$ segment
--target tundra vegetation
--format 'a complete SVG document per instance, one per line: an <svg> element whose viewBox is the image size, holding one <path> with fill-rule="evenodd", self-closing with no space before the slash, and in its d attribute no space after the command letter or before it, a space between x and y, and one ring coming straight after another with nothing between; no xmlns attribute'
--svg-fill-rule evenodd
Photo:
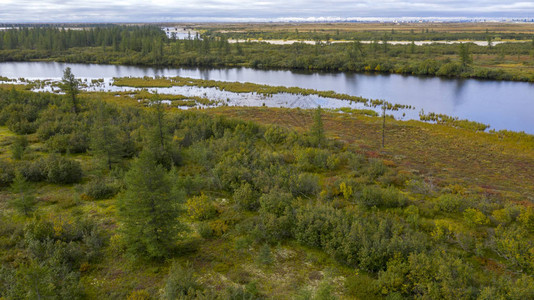
<svg viewBox="0 0 534 300"><path fill-rule="evenodd" d="M65 29L52 27L22 26L18 29L0 31L0 61L23 61L50 60L63 62L121 64L132 65L190 67L248 67L262 69L283 69L336 72L340 71L390 73L504 80L533 81L534 33L530 27L524 26L513 32L506 26L487 24L487 28L473 28L472 32L459 30L456 26L445 24L440 27L427 25L432 28L381 26L367 30L359 30L357 26L352 26L321 30L310 28L273 30L266 27L237 29L203 25L198 28L200 34L185 40L169 39L160 28L153 26L89 26L76 29ZM297 41L287 45L276 45L258 42L243 42L249 39L263 40L272 39L287 39ZM415 42L420 40L435 41L460 41L460 44L435 43L418 46ZM476 45L469 41L483 41L485 45ZM394 44L393 41L409 41L405 44ZM242 39L237 43L229 43L235 39ZM314 41L311 45L301 41ZM333 41L345 41L340 44Z"/></svg>
<svg viewBox="0 0 534 300"><path fill-rule="evenodd" d="M383 129L383 117L360 114L341 114L320 110L224 107L184 111L163 104L157 94L150 95L151 101L141 103L123 94L75 91L64 85L65 95L26 91L22 85L0 86L0 299L46 298L55 299L262 299L266 298L341 299L349 298L368 299L528 299L534 297L534 215L533 200L534 139L531 135L509 132L487 133L474 128L462 128L418 122L390 120ZM382 147L381 136L385 132L388 142Z"/></svg>

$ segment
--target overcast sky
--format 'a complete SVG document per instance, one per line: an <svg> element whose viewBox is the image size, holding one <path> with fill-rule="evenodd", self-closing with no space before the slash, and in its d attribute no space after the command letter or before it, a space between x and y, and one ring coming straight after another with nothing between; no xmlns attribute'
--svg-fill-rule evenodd
<svg viewBox="0 0 534 300"><path fill-rule="evenodd" d="M429 0L425 1L417 0L404 1L390 0L372 0L368 1L348 0L262 0L258 1L244 0L160 0L156 1L126 0L113 1L109 0L88 0L84 1L66 0L0 0L0 23L15 22L144 22L181 21L223 21L282 20L296 18L313 20L320 17L339 18L378 17L447 17L534 18L534 0Z"/></svg>

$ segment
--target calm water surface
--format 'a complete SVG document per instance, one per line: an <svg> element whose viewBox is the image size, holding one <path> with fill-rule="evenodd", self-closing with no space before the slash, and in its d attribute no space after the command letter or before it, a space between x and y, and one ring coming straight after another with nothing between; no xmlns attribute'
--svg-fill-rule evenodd
<svg viewBox="0 0 534 300"><path fill-rule="evenodd" d="M484 123L490 124L491 128L523 131L534 134L534 84L522 82L507 82L466 79L451 79L395 75L379 75L344 73L301 73L290 71L269 71L244 68L216 69L156 68L87 64L70 64L50 62L9 62L0 64L0 76L12 78L41 79L58 79L62 77L63 71L69 65L77 78L90 79L132 76L133 77L152 76L177 76L225 81L251 82L261 84L329 90L372 99L384 99L393 103L408 104L416 107L416 112L411 112L408 117L417 118L417 112L422 109L426 112L436 112Z"/></svg>

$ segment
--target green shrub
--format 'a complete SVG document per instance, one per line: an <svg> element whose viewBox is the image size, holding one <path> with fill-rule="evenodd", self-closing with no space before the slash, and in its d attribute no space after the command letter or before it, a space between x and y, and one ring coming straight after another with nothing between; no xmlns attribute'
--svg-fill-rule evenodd
<svg viewBox="0 0 534 300"><path fill-rule="evenodd" d="M525 207L521 209L521 212L518 218L518 220L523 226L526 230L530 232L534 232L534 208L530 207Z"/></svg>
<svg viewBox="0 0 534 300"><path fill-rule="evenodd" d="M201 286L198 282L197 278L194 273L194 269L192 267L189 263L183 268L178 262L173 262L168 275L165 281L165 285L163 291L163 295L164 299L174 300L175 299L182 299L193 298L197 291L201 289Z"/></svg>
<svg viewBox="0 0 534 300"><path fill-rule="evenodd" d="M370 177L375 178L376 178L385 174L387 170L387 168L382 161L383 160L375 159L369 159L369 164L367 169L367 173Z"/></svg>
<svg viewBox="0 0 534 300"><path fill-rule="evenodd" d="M506 205L504 208L500 209L493 210L492 215L495 221L501 224L508 224L516 220L520 214L520 207L519 207L515 205ZM534 225L534 220L533 223Z"/></svg>
<svg viewBox="0 0 534 300"><path fill-rule="evenodd" d="M406 206L407 198L400 191L392 187L389 187L385 189L379 187L373 186L364 187L358 200L359 203L367 207L374 207L372 206L388 208L401 207Z"/></svg>
<svg viewBox="0 0 534 300"><path fill-rule="evenodd" d="M200 222L202 223L197 224L196 229L197 232L202 238L207 239L211 238L215 235L214 231L212 227L209 223L205 222Z"/></svg>
<svg viewBox="0 0 534 300"><path fill-rule="evenodd" d="M489 224L489 220L487 216L477 209L471 208L467 209L463 212L465 222L470 226L473 227L480 225L487 225Z"/></svg>
<svg viewBox="0 0 534 300"><path fill-rule="evenodd" d="M105 179L100 178L91 181L85 186L84 190L84 194L95 200L108 199L114 196L118 192L118 188L113 185L108 183Z"/></svg>
<svg viewBox="0 0 534 300"><path fill-rule="evenodd" d="M273 263L273 259L270 247L268 244L264 244L260 249L257 260L258 262L259 263L263 265L270 265Z"/></svg>
<svg viewBox="0 0 534 300"><path fill-rule="evenodd" d="M299 173L301 174L290 176L290 188L291 192L295 197L302 196L306 197L318 195L317 194L320 188L319 185L319 178L317 175L308 173Z"/></svg>
<svg viewBox="0 0 534 300"><path fill-rule="evenodd" d="M269 126L267 130L265 131L264 136L265 139L268 143L273 144L280 144L284 143L287 137L287 131L284 129L280 127L276 126Z"/></svg>
<svg viewBox="0 0 534 300"><path fill-rule="evenodd" d="M326 282L323 282L319 285L315 294L314 300L334 300L339 299L334 294L332 285L328 282L324 281Z"/></svg>
<svg viewBox="0 0 534 300"><path fill-rule="evenodd" d="M23 163L19 168L20 171L28 181L35 182L43 181L47 179L46 162L47 161L43 158L30 162Z"/></svg>
<svg viewBox="0 0 534 300"><path fill-rule="evenodd" d="M327 162L329 155L329 151L315 148L305 148L296 152L296 157L297 165L301 170L306 171L314 171L323 170L327 169Z"/></svg>
<svg viewBox="0 0 534 300"><path fill-rule="evenodd" d="M49 152L66 153L66 152L75 153L83 153L87 151L89 147L89 140L86 134L78 132L75 132L70 134L58 134L53 136L46 141L46 145Z"/></svg>
<svg viewBox="0 0 534 300"><path fill-rule="evenodd" d="M327 168L330 170L337 170L341 168L347 164L349 160L350 154L347 152L342 152L344 153L330 155L327 159Z"/></svg>
<svg viewBox="0 0 534 300"><path fill-rule="evenodd" d="M346 290L348 295L357 299L368 299L379 298L378 296L374 296L378 293L377 288L376 280L367 275L363 274L356 274L358 275L353 275L346 278L345 281L344 286Z"/></svg>
<svg viewBox="0 0 534 300"><path fill-rule="evenodd" d="M211 219L217 215L217 211L211 199L207 195L203 194L202 195L189 198L186 203L187 209L189 215L192 219L201 221Z"/></svg>
<svg viewBox="0 0 534 300"><path fill-rule="evenodd" d="M444 212L453 213L460 212L464 210L465 208L464 201L459 195L447 194L443 194L445 195L440 195L437 200L437 205L439 209L440 210Z"/></svg>
<svg viewBox="0 0 534 300"><path fill-rule="evenodd" d="M0 159L0 187L5 187L10 185L13 180L15 176L15 172L14 168L12 164L4 160Z"/></svg>
<svg viewBox="0 0 534 300"><path fill-rule="evenodd" d="M292 198L291 194L283 192L277 189L273 189L270 193L262 195L260 198L260 222L255 230L256 238L260 240L264 240L270 242L274 242L291 237L294 218L292 208Z"/></svg>
<svg viewBox="0 0 534 300"><path fill-rule="evenodd" d="M243 209L254 211L259 208L259 202L257 193L254 190L251 184L247 183L243 183L239 188L234 191L233 197L235 202Z"/></svg>
<svg viewBox="0 0 534 300"><path fill-rule="evenodd" d="M46 160L46 165L47 181L52 183L65 184L69 184L76 183L80 181L82 177L82 171L80 163L62 156L56 155L50 155Z"/></svg>
<svg viewBox="0 0 534 300"><path fill-rule="evenodd" d="M268 213L276 215L278 217L283 216L287 208L291 207L292 201L292 195L288 193L282 191L278 189L274 189L267 194L263 194L259 199L260 203L260 213Z"/></svg>
<svg viewBox="0 0 534 300"><path fill-rule="evenodd" d="M24 215L28 216L35 211L36 199L31 188L24 177L20 172L17 172L15 177L11 186L11 191L15 196L10 202L11 206Z"/></svg>
<svg viewBox="0 0 534 300"><path fill-rule="evenodd" d="M354 170L352 171L357 171L361 170L364 167L366 160L364 155L351 153L349 154L347 154L347 162L349 169Z"/></svg>
<svg viewBox="0 0 534 300"><path fill-rule="evenodd" d="M28 145L28 141L26 136L16 136L11 146L12 155L13 159L18 160L22 159L25 151Z"/></svg>

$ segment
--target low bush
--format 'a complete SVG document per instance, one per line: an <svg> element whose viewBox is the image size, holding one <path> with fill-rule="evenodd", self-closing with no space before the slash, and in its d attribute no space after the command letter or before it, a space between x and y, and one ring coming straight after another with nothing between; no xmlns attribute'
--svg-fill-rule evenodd
<svg viewBox="0 0 534 300"><path fill-rule="evenodd" d="M372 206L387 208L402 207L406 205L407 200L406 196L396 189L392 187L389 187L385 189L374 186L368 186L364 187L358 200L359 203L367 207L374 207Z"/></svg>
<svg viewBox="0 0 534 300"><path fill-rule="evenodd" d="M450 213L461 212L465 209L464 201L460 196L451 194L444 194L446 195L442 195L437 198L437 205L440 211L446 212Z"/></svg>
<svg viewBox="0 0 534 300"><path fill-rule="evenodd" d="M367 173L370 177L375 178L376 178L385 174L387 170L387 168L381 160L377 159L369 159L369 164L367 169Z"/></svg>
<svg viewBox="0 0 534 300"><path fill-rule="evenodd" d="M20 171L27 180L32 182L36 182L43 181L47 179L46 167L46 163L45 159L40 159L30 162L26 162L20 165L19 168Z"/></svg>
<svg viewBox="0 0 534 300"><path fill-rule="evenodd" d="M238 204L240 208L252 211L258 210L259 206L259 202L257 192L253 189L252 185L248 183L243 183L239 188L235 190L233 195L234 201Z"/></svg>
<svg viewBox="0 0 534 300"><path fill-rule="evenodd" d="M0 160L0 187L6 187L10 185L13 180L15 176L15 172L14 168L12 164L4 160Z"/></svg>
<svg viewBox="0 0 534 300"><path fill-rule="evenodd" d="M170 268L169 273L165 282L165 286L163 292L163 298L171 300L176 299L186 299L190 298L193 299L197 292L197 291L201 290L201 286L196 277L194 273L194 270L189 263L184 267L183 267L175 261Z"/></svg>
<svg viewBox="0 0 534 300"><path fill-rule="evenodd" d="M306 197L313 196L317 195L320 189L319 184L319 178L317 175L309 173L301 173L301 174L290 176L290 188L291 192L295 197L302 196Z"/></svg>
<svg viewBox="0 0 534 300"><path fill-rule="evenodd" d="M65 184L70 184L79 182L82 178L82 171L80 163L71 159L62 156L56 155L50 155L46 160L46 167L47 181L52 183Z"/></svg>
<svg viewBox="0 0 534 300"><path fill-rule="evenodd" d="M217 211L215 206L210 198L207 195L203 194L202 195L189 198L186 203L187 209L189 215L192 219L201 221L211 219L217 215Z"/></svg>
<svg viewBox="0 0 534 300"><path fill-rule="evenodd" d="M84 190L84 194L95 200L108 199L114 196L118 192L118 188L110 183L103 179L95 179L90 182L85 186Z"/></svg>

